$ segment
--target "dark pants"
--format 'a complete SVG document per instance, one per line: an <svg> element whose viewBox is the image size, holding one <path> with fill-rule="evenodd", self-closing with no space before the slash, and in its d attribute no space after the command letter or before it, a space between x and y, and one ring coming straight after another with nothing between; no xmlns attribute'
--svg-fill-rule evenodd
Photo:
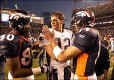
<svg viewBox="0 0 114 80"><path fill-rule="evenodd" d="M58 80L58 78L57 69L52 69L49 74L48 80Z"/></svg>
<svg viewBox="0 0 114 80"><path fill-rule="evenodd" d="M68 66L64 68L64 80L70 80L71 74L71 68L72 67Z"/></svg>
<svg viewBox="0 0 114 80"><path fill-rule="evenodd" d="M4 76L4 66L5 62L3 61L1 61L0 64L0 80L4 80L5 79Z"/></svg>
<svg viewBox="0 0 114 80"><path fill-rule="evenodd" d="M57 69L52 69L52 70L49 74L48 80L58 80L58 76ZM68 66L64 68L64 80L70 80L71 74L70 68L71 70L70 66Z"/></svg>
<svg viewBox="0 0 114 80"><path fill-rule="evenodd" d="M112 72L111 80L114 80L114 66Z"/></svg>

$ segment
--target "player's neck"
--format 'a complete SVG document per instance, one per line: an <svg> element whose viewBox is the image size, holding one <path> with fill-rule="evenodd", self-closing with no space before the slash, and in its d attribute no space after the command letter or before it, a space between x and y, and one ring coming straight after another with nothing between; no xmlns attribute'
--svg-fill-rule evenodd
<svg viewBox="0 0 114 80"><path fill-rule="evenodd" d="M62 27L61 29L56 29L56 31L63 32L63 31Z"/></svg>
<svg viewBox="0 0 114 80"><path fill-rule="evenodd" d="M63 29L61 28L57 29L53 28L51 29L61 32L63 32Z"/></svg>
<svg viewBox="0 0 114 80"><path fill-rule="evenodd" d="M56 31L63 32L63 27L61 26L57 29L56 30Z"/></svg>

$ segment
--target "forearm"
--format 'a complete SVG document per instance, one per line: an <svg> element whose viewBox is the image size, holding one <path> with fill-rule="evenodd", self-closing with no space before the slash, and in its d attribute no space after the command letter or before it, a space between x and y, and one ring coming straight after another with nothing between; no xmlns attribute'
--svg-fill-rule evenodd
<svg viewBox="0 0 114 80"><path fill-rule="evenodd" d="M37 68L24 69L23 68L15 70L16 71L10 71L12 75L14 78L23 77L29 76L29 75L41 73L41 68L39 67Z"/></svg>
<svg viewBox="0 0 114 80"><path fill-rule="evenodd" d="M14 78L21 77L25 77L33 74L34 73L32 69L33 68L21 68L18 57L14 57L16 58L7 58L6 61L8 68L8 69L11 73ZM36 73L37 71L37 73L42 71L38 69L34 72Z"/></svg>
<svg viewBox="0 0 114 80"><path fill-rule="evenodd" d="M62 62L66 61L67 57L62 53L59 53L58 57L57 58L53 52L53 48L50 46L46 46L45 48L47 51L50 57L57 60L57 61Z"/></svg>
<svg viewBox="0 0 114 80"><path fill-rule="evenodd" d="M57 61L62 62L66 62L67 60L71 58L71 57L66 55L65 52L67 51L63 51L58 55L57 60Z"/></svg>
<svg viewBox="0 0 114 80"><path fill-rule="evenodd" d="M30 75L34 74L33 73L31 68L27 69L28 68L21 68L20 66L18 57L14 57L16 58L7 58L6 61L8 68L8 69L11 73L13 77L24 77Z"/></svg>
<svg viewBox="0 0 114 80"><path fill-rule="evenodd" d="M75 56L79 55L82 51L78 48L73 46L69 46L66 50L63 51L58 55L57 60L60 62L64 62L70 59Z"/></svg>
<svg viewBox="0 0 114 80"><path fill-rule="evenodd" d="M66 50L62 51L62 49L58 47L56 46L52 48L53 47L49 46L45 49L47 50L49 55L54 59L55 59L60 62L64 62L73 57L79 55L82 51L80 49L73 46L68 47ZM54 49L55 49L57 51L54 51ZM57 49L55 48L59 48L60 49ZM55 52L55 53L54 54L54 52Z"/></svg>
<svg viewBox="0 0 114 80"><path fill-rule="evenodd" d="M49 45L45 47L46 50L48 54L51 58L56 59L56 57L53 53L53 49L51 45Z"/></svg>
<svg viewBox="0 0 114 80"><path fill-rule="evenodd" d="M53 48L50 46L49 46L45 47L45 48L47 52L51 58L56 60L60 62L62 62L66 61L67 57L62 53L59 53L58 57L57 58L53 52Z"/></svg>
<svg viewBox="0 0 114 80"><path fill-rule="evenodd" d="M33 74L32 69L18 69L20 70L16 70L14 71L10 70L11 74L12 74L13 78L25 77Z"/></svg>

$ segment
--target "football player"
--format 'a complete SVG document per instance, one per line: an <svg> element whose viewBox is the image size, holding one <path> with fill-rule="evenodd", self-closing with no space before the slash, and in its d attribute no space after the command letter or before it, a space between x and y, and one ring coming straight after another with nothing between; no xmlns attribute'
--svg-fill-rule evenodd
<svg viewBox="0 0 114 80"><path fill-rule="evenodd" d="M8 67L8 71L12 74L9 76L13 77L14 80L16 79L16 80L20 79L25 80L34 80L34 78L33 74L36 74L40 72L41 70L41 68L40 67L36 68L32 68L32 59L31 48L31 44L28 40L29 31L31 27L30 24L30 17L28 17L28 13L26 11L20 10L13 10L11 15L10 18L10 23L9 21L10 27L14 30L10 33L4 34L0 36L0 43L2 43L3 44L5 48L4 52L6 57L6 62ZM1 44L0 46L2 46Z"/></svg>
<svg viewBox="0 0 114 80"><path fill-rule="evenodd" d="M46 45L45 47L48 53L51 57L52 58L60 62L64 62L71 58L73 58L73 71L74 75L73 79L78 80L96 80L97 78L95 72L95 67L96 61L99 55L100 49L100 45L99 32L95 29L91 28L90 24L93 23L95 16L94 18L94 13L92 11L88 10L82 10L84 11L80 11L75 14L74 19L75 20L74 23L76 26L81 27L80 31L76 32L75 35L75 39L73 40L73 44L74 45L70 46L64 50L61 49L63 48L60 48L58 44L55 40L55 36L53 32L49 32L51 31L47 28L49 27L44 26L43 29L43 34L45 35L46 39L48 39L50 43L47 47Z"/></svg>
<svg viewBox="0 0 114 80"><path fill-rule="evenodd" d="M72 31L68 30L69 29L64 29L64 14L58 11L54 12L51 14L51 21L52 31L54 31L54 33L56 40L59 45L59 48L60 46L63 51L65 49L72 44L73 36L73 35ZM57 69L58 76L58 80L62 80L60 79L65 80L63 79L67 80L65 79L69 80L70 78L70 74L69 76L70 73L71 72L66 69L69 68L70 64L69 63L70 61L65 62L67 63L62 63L58 62L55 60L51 59L51 67L52 67L56 69Z"/></svg>
<svg viewBox="0 0 114 80"><path fill-rule="evenodd" d="M68 30L69 29L64 29L64 14L58 11L56 11L52 13L51 16L51 27L53 27L49 29L51 30L49 31L54 32L55 37L59 47L61 47L62 50L66 49L66 48L72 44L73 36L73 35L72 31ZM65 79L69 80L70 78L70 69L68 72L67 68L70 68L70 62L69 64L70 61L65 62L67 63L62 63L58 62L54 59L51 58L50 66L52 75L51 75L50 79L55 80L65 80L63 79L67 80Z"/></svg>

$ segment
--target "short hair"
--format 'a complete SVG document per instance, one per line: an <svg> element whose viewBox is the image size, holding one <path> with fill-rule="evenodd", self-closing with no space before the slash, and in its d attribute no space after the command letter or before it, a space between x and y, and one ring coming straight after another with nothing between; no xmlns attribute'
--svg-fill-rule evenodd
<svg viewBox="0 0 114 80"><path fill-rule="evenodd" d="M64 14L63 13L59 11L54 11L56 12L52 12L51 15L52 16L57 16L60 20L64 20Z"/></svg>

